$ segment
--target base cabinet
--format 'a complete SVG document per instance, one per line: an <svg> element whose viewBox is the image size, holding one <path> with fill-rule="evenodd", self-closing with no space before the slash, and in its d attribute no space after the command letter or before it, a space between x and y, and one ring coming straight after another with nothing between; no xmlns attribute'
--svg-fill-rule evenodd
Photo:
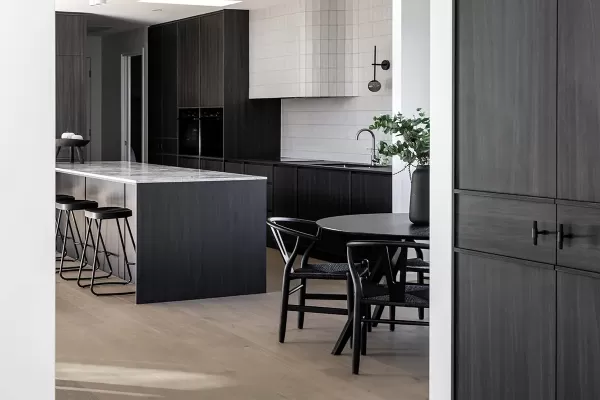
<svg viewBox="0 0 600 400"><path fill-rule="evenodd" d="M589 400L600 399L600 275L566 269L557 271L557 400Z"/></svg>
<svg viewBox="0 0 600 400"><path fill-rule="evenodd" d="M473 254L457 253L455 259L455 399L466 400L548 400L555 398L556 326L556 273L553 266L501 258L491 258Z"/></svg>

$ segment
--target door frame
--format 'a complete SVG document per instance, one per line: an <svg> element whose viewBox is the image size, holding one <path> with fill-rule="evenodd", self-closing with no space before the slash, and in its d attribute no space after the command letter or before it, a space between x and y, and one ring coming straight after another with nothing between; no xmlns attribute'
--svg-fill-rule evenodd
<svg viewBox="0 0 600 400"><path fill-rule="evenodd" d="M131 57L142 56L142 138L142 150L141 159L136 161L141 163L146 162L146 83L146 63L145 48L142 48L140 52L126 53L121 53L121 127L120 152L122 161L130 161L130 153L128 145L131 141L131 112L130 107L131 85Z"/></svg>

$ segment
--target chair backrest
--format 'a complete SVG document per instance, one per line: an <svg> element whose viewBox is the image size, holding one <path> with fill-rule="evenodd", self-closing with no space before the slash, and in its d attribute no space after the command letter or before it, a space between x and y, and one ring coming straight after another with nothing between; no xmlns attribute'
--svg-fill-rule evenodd
<svg viewBox="0 0 600 400"><path fill-rule="evenodd" d="M347 243L347 253L348 263L352 280L359 296L362 294L362 277L356 267L353 251L355 249L362 248L381 249L381 256L386 265L378 265L382 270L377 272L381 273L386 279L386 283L389 290L390 298L399 297L404 297L406 282L406 276L407 268L406 261L408 249L413 249L417 251L421 251L425 249L429 249L429 243L420 243L401 241L354 241ZM401 253L396 257L390 254L390 250ZM397 262L393 262L396 258Z"/></svg>
<svg viewBox="0 0 600 400"><path fill-rule="evenodd" d="M267 224L271 229L272 234L282 257L287 266L288 264L293 265L295 259L299 253L304 243L307 247L304 251L302 259L302 266L308 261L308 254L318 240L320 240L321 232L321 228L313 221L295 218L279 217L272 217L267 219ZM292 249L286 246L285 236L295 238L295 243Z"/></svg>

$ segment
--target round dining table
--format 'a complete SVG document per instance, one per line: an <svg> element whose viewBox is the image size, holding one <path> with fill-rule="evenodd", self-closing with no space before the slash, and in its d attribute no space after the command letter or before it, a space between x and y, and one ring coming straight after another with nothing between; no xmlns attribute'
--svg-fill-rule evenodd
<svg viewBox="0 0 600 400"><path fill-rule="evenodd" d="M429 225L415 225L410 220L408 214L404 213L386 213L384 214L365 214L347 215L324 218L317 221L317 225L323 230L335 232L344 235L349 241L354 240L389 240L412 241L428 241L430 237ZM344 327L331 353L337 355L341 354L346 344L349 340L351 336L351 319L349 318ZM400 251L394 257L396 263L400 256ZM381 278L374 273L375 279ZM382 310L382 309L375 313L380 315Z"/></svg>

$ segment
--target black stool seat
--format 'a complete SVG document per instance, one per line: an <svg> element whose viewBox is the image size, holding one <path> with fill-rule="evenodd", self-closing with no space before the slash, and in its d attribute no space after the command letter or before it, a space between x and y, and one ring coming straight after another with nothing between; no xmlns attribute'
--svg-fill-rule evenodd
<svg viewBox="0 0 600 400"><path fill-rule="evenodd" d="M74 200L74 197L69 195L59 194L56 195L56 200L54 201L69 200Z"/></svg>
<svg viewBox="0 0 600 400"><path fill-rule="evenodd" d="M91 209L85 211L85 217L96 220L105 220L116 219L127 218L132 216L132 210L127 208L115 207L103 207L99 208Z"/></svg>
<svg viewBox="0 0 600 400"><path fill-rule="evenodd" d="M56 209L67 211L76 211L80 210L93 209L98 207L98 203L94 201L88 200L73 200L68 199L64 200L56 200Z"/></svg>

